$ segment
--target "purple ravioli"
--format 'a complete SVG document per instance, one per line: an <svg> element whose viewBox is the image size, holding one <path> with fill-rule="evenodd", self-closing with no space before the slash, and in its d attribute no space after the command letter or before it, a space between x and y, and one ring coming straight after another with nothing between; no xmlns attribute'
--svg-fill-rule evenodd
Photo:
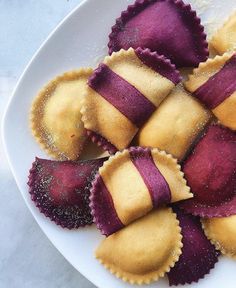
<svg viewBox="0 0 236 288"><path fill-rule="evenodd" d="M200 219L192 215L186 214L174 205L173 209L176 214L178 219L180 223L181 231L183 238L182 240L183 244L182 253L178 261L168 274L169 286L182 284L183 285L189 283L196 282L210 272L210 270L214 268L215 264L218 260L219 253L207 238L201 226Z"/></svg>
<svg viewBox="0 0 236 288"><path fill-rule="evenodd" d="M29 173L29 179L28 183L29 187L29 191L31 198L39 209L41 213L48 217L58 225L69 229L78 228L87 225L92 224L92 217L89 205L89 199L91 183L95 176L99 168L107 158L79 161L75 162L69 161L53 161L44 159L36 158Z"/></svg>
<svg viewBox="0 0 236 288"><path fill-rule="evenodd" d="M183 166L183 171L188 184L191 188L195 198L183 201L180 205L186 212L203 217L209 218L214 217L225 217L236 214L236 133L219 125L211 125L195 147L190 155L186 160Z"/></svg>
<svg viewBox="0 0 236 288"><path fill-rule="evenodd" d="M122 12L120 18L116 19L116 24L112 27L112 31L109 37L109 54L118 51L122 48L127 49L131 47L135 49L139 47L144 48L148 48L151 50L164 55L172 61L178 67L189 67L196 66L201 62L205 61L209 55L207 42L203 27L200 23L200 19L196 16L196 12L192 10L190 5L186 5L180 0L138 0L132 5L128 6L127 10Z"/></svg>

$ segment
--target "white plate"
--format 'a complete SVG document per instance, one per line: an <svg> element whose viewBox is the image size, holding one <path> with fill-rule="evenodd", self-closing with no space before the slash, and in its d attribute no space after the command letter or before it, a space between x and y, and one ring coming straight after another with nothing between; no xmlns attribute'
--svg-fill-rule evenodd
<svg viewBox="0 0 236 288"><path fill-rule="evenodd" d="M111 25L113 25L116 17L133 1L127 0L87 0L77 7L71 14L67 16L42 45L25 70L18 83L9 103L5 116L3 126L3 134L4 144L11 168L19 188L28 207L43 231L61 253L75 268L96 285L103 288L107 287L112 288L131 287L131 285L124 283L105 270L94 258L93 254L95 249L102 238L98 231L93 227L72 231L64 230L52 223L37 210L31 201L28 193L27 182L28 171L35 156L48 158L35 142L31 135L28 124L28 117L31 101L41 87L49 80L62 72L83 66L95 66L99 58L107 53L106 46ZM212 27L219 26L225 17L236 8L235 0L225 0L223 5L221 0L192 0L191 2L201 15L203 23L207 23L207 29L212 33ZM222 287L235 288L236 278L236 263L223 257L212 272L197 284L190 285L193 287ZM167 280L162 280L148 287L168 287Z"/></svg>

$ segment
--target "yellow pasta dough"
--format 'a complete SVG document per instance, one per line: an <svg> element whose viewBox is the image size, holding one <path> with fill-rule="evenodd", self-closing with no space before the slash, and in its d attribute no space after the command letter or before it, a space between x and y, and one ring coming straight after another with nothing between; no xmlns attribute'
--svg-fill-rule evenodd
<svg viewBox="0 0 236 288"><path fill-rule="evenodd" d="M87 83L87 80L93 70L88 68L75 71L68 72L56 78L48 83L40 92L34 101L32 105L30 117L32 133L37 141L48 154L57 159L66 160L64 159L76 160L79 156L86 139L86 133L81 119L81 115L80 111Z"/></svg>
<svg viewBox="0 0 236 288"><path fill-rule="evenodd" d="M219 218L215 218L203 219L202 220L203 227L206 235L209 239L215 245L216 249L220 250L222 254L224 254L232 258L236 259L236 215L231 216Z"/></svg>
<svg viewBox="0 0 236 288"><path fill-rule="evenodd" d="M181 253L181 249L182 245L181 241L182 237L178 221L175 215L170 208L162 208L152 212L112 235L102 241L96 251L96 258L109 270L118 277L127 282L139 284L147 284L160 278L174 266L174 264L178 259Z"/></svg>
<svg viewBox="0 0 236 288"><path fill-rule="evenodd" d="M219 54L223 54L226 52L231 51L235 51L236 49L236 10L227 20L222 27L220 27L212 38L212 39L210 43Z"/></svg>
<svg viewBox="0 0 236 288"><path fill-rule="evenodd" d="M137 137L137 141L138 145L146 147L156 147L169 153L181 161L194 141L202 131L212 117L212 115L210 111L206 109L186 91L181 86L177 86L172 92L163 102L152 115L145 125L141 128Z"/></svg>

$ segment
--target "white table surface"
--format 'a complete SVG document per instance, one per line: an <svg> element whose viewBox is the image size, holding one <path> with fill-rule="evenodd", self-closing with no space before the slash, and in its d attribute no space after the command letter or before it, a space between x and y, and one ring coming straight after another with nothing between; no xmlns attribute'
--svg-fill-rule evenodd
<svg viewBox="0 0 236 288"><path fill-rule="evenodd" d="M0 288L75 288L89 288L96 287L88 281L68 263L52 245L40 229L25 205L8 166L4 153L2 145L2 140L0 140ZM40 45L51 31L81 0L0 0L0 123L7 102L16 82L27 63Z"/></svg>

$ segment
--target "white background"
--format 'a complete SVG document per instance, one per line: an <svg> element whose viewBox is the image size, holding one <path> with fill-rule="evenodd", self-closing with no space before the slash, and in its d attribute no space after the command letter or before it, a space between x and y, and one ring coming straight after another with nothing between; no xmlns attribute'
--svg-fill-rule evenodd
<svg viewBox="0 0 236 288"><path fill-rule="evenodd" d="M75 270L52 245L36 223L26 206L20 194L7 164L4 154L1 139L0 142L0 288L57 288L61 287L72 288L90 288L95 287ZM80 3L80 0L0 0L0 121L1 121L4 109L14 86L22 71L37 49L56 25L75 7Z"/></svg>

